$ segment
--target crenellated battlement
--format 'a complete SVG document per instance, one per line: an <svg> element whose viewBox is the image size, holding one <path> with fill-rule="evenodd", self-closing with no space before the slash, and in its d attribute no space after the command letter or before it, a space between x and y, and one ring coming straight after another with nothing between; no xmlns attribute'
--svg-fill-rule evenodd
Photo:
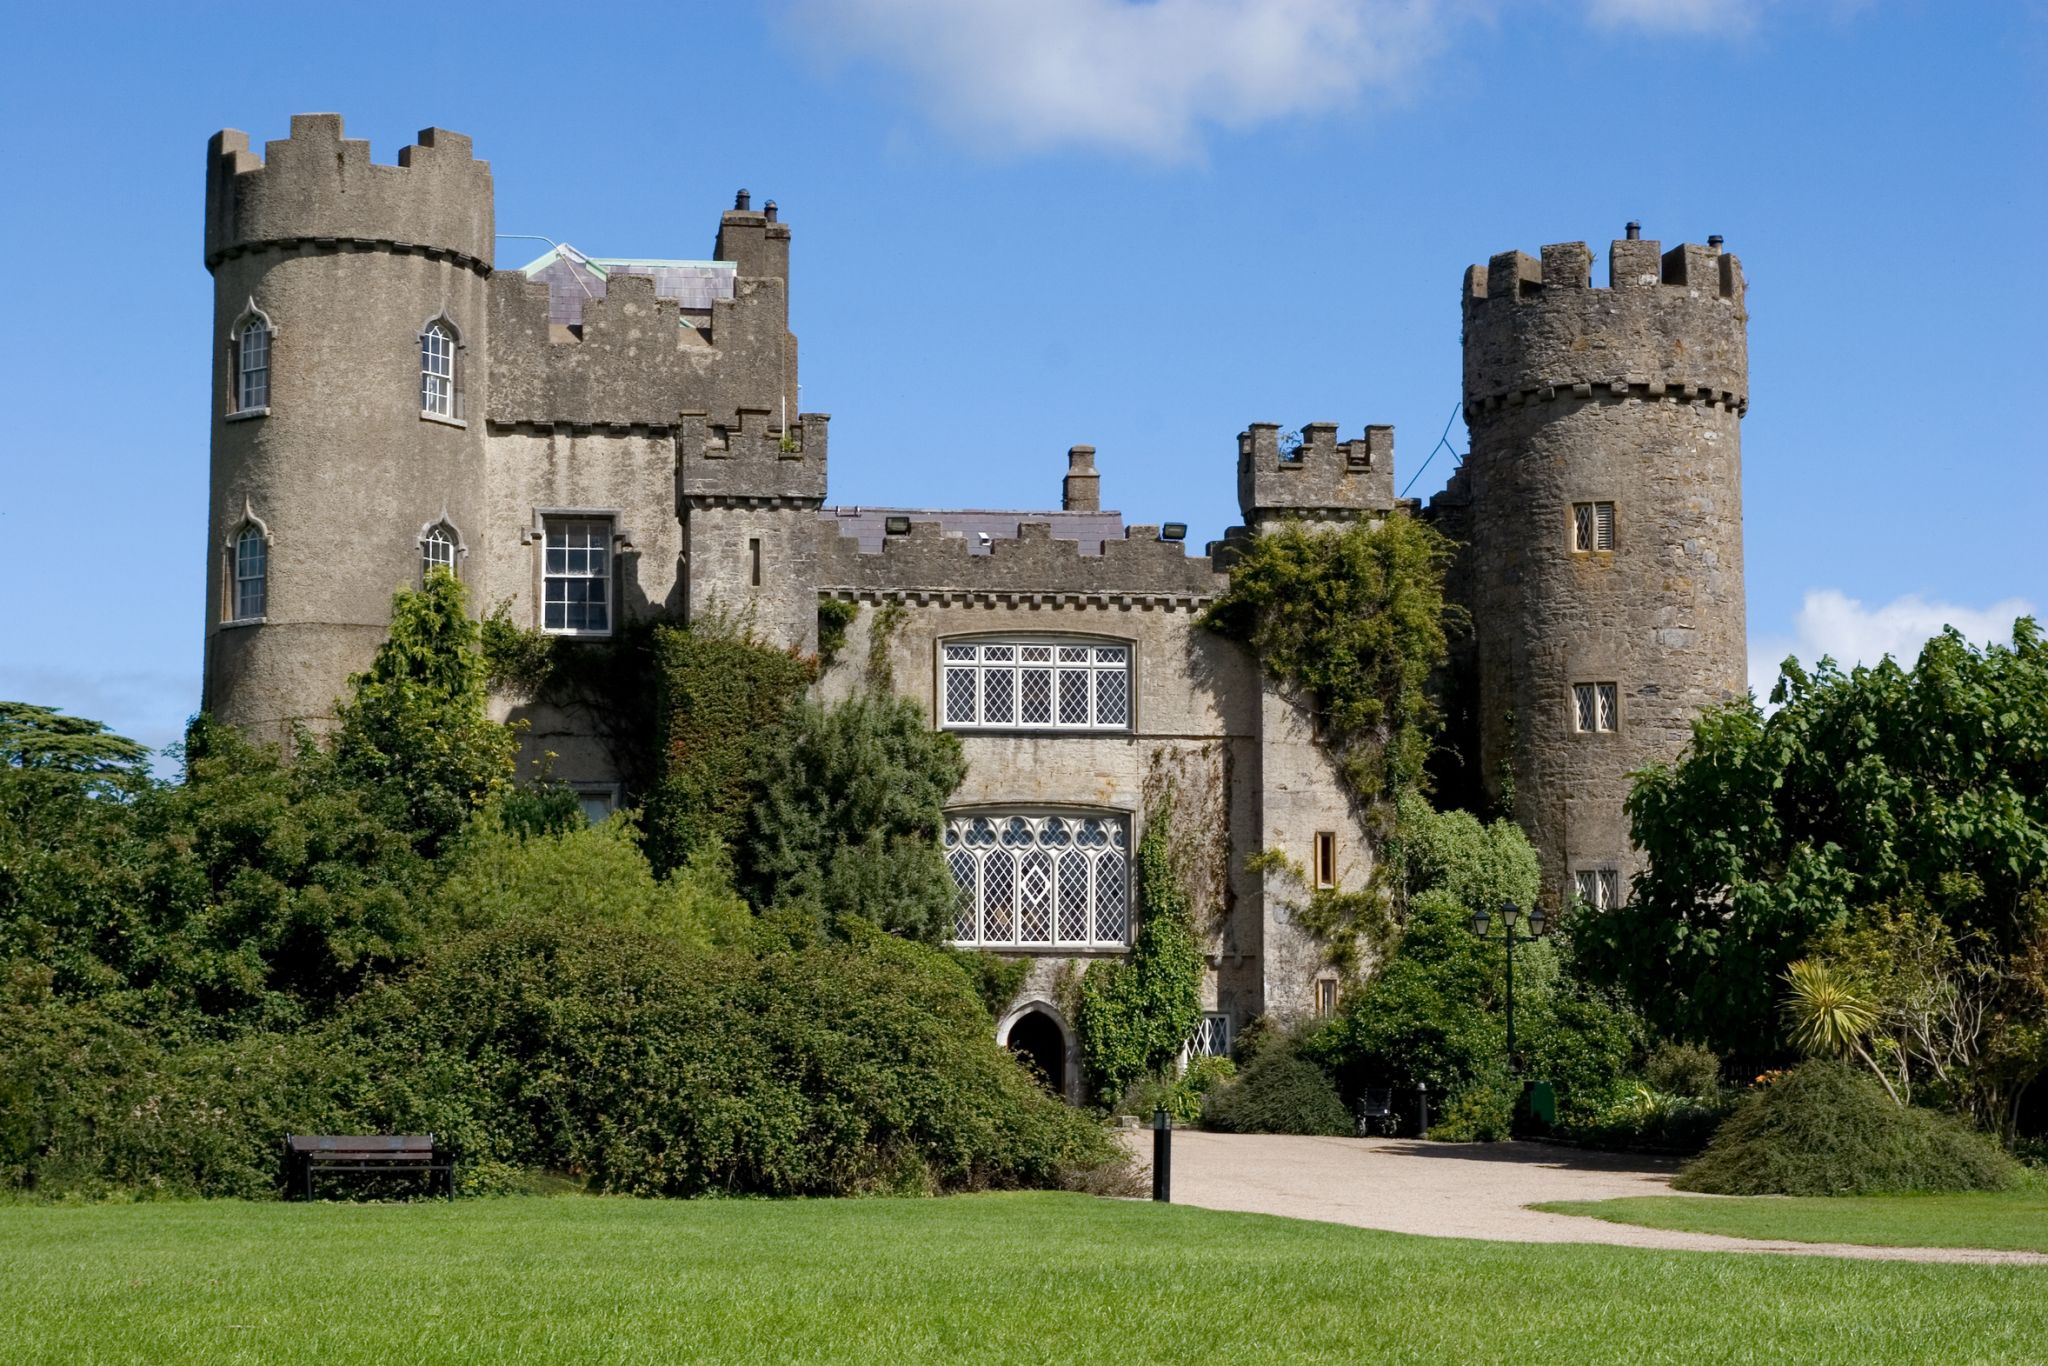
<svg viewBox="0 0 2048 1366"><path fill-rule="evenodd" d="M1105 539L1099 555L1083 555L1080 542L1053 537L1050 522L1022 522L1015 538L997 538L984 553L975 553L963 536L948 533L938 522L910 521L907 534L886 536L879 553L863 552L856 537L835 534L821 523L818 571L820 591L852 597L905 598L920 601L996 601L1026 605L1080 604L1138 606L1166 603L1193 606L1217 596L1228 582L1206 556L1188 556L1181 542L1160 540L1157 526L1131 525L1122 539Z"/></svg>
<svg viewBox="0 0 2048 1366"><path fill-rule="evenodd" d="M295 248L303 246L385 250L449 256L483 275L490 271L494 245L493 191L489 163L473 158L470 137L434 127L420 131L417 143L401 149L396 165L373 164L368 141L345 138L340 115L294 114L288 139L267 142L262 158L250 152L248 134L233 129L219 131L209 142L206 206L205 260L210 270L228 257L254 250Z"/></svg>
<svg viewBox="0 0 2048 1366"><path fill-rule="evenodd" d="M1610 243L1608 285L1591 285L1592 253L1583 241L1544 246L1538 258L1516 251L1494 255L1486 265L1467 268L1463 290L1466 417L1497 408L1560 398L1630 398L1715 403L1743 412L1747 405L1746 286L1738 258L1721 250L1719 239L1661 250L1659 241L1639 239L1632 224L1629 237Z"/></svg>
<svg viewBox="0 0 2048 1366"><path fill-rule="evenodd" d="M678 489L679 508L765 503L773 505L821 505L826 492L828 413L803 413L786 432L766 409L742 408L714 423L705 412L682 412L677 431Z"/></svg>
<svg viewBox="0 0 2048 1366"><path fill-rule="evenodd" d="M1283 447L1278 424L1253 422L1238 437L1238 489L1240 508L1247 525L1256 529L1262 522L1290 516L1352 517L1384 514L1393 507L1393 427L1369 425L1361 438L1338 442L1338 423L1314 422L1301 426L1299 446Z"/></svg>

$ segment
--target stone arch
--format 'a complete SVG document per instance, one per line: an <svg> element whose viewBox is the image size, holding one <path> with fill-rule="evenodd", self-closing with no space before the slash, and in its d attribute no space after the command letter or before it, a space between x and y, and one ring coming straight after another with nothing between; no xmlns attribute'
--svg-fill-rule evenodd
<svg viewBox="0 0 2048 1366"><path fill-rule="evenodd" d="M1034 997L1014 1005L998 1022L996 1037L1000 1045L1031 1058L1046 1075L1055 1092L1070 1103L1079 1104L1082 1092L1078 1038L1058 1007L1042 997ZM1053 1068L1047 1065L1057 1061L1058 1076L1051 1075Z"/></svg>

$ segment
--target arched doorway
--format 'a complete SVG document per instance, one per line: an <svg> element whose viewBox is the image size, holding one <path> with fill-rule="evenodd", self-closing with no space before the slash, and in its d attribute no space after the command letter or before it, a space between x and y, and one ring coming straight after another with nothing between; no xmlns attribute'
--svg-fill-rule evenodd
<svg viewBox="0 0 2048 1366"><path fill-rule="evenodd" d="M1067 1095L1066 1057L1066 1041L1059 1023L1043 1011L1032 1009L1013 1022L1008 1032L1007 1045L1023 1065L1030 1069L1055 1096Z"/></svg>

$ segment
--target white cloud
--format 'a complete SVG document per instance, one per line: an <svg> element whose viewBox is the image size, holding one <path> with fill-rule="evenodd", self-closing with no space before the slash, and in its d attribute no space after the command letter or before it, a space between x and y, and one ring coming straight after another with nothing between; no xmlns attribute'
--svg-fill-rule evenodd
<svg viewBox="0 0 2048 1366"><path fill-rule="evenodd" d="M1349 107L1367 90L1394 87L1437 50L1446 14L1467 5L1455 0L1078 0L794 0L792 24L822 54L867 57L902 72L933 121L974 141L1019 151L1076 144L1172 160L1195 155L1205 127L1237 128Z"/></svg>
<svg viewBox="0 0 2048 1366"><path fill-rule="evenodd" d="M1790 653L1808 667L1827 655L1845 667L1876 663L1888 654L1905 667L1912 667L1925 643L1951 624L1974 644L2009 641L2015 618L2036 612L2030 601L2011 597L1979 609L1907 595L1873 608L1834 589L1808 590L1794 621L1794 634L1759 637L1750 641L1750 686L1760 702L1767 698L1776 681L1780 662Z"/></svg>
<svg viewBox="0 0 2048 1366"><path fill-rule="evenodd" d="M1588 0L1588 17L1596 25L1610 27L1631 27L1661 31L1684 32L1740 31L1749 27L1757 16L1755 0Z"/></svg>

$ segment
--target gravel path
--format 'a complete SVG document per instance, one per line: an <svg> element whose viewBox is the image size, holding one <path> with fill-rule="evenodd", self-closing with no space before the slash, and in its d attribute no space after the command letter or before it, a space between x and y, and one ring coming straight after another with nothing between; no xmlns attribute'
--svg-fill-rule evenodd
<svg viewBox="0 0 2048 1366"><path fill-rule="evenodd" d="M1593 1153L1535 1143L1452 1145L1399 1140L1215 1134L1185 1129L1174 1133L1172 1195L1176 1202L1210 1209L1262 1213L1422 1235L1503 1241L1600 1243L1660 1249L1816 1255L1879 1260L2048 1266L2048 1255L2030 1252L1949 1248L1908 1248L1748 1239L1623 1225L1587 1217L1538 1212L1525 1207L1540 1202L1673 1194L1667 1183L1676 1164L1649 1158ZM1142 1131L1125 1135L1141 1162L1149 1163L1152 1135Z"/></svg>

